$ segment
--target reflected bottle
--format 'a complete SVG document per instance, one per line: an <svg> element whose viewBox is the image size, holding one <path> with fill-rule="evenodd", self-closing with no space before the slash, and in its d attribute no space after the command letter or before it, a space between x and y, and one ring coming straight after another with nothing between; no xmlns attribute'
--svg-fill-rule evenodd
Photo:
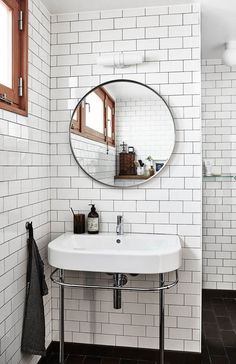
<svg viewBox="0 0 236 364"><path fill-rule="evenodd" d="M149 175L152 176L156 173L155 172L153 167L151 164L149 171Z"/></svg>
<svg viewBox="0 0 236 364"><path fill-rule="evenodd" d="M146 164L145 163L144 172L145 177L149 177L150 175L150 167Z"/></svg>
<svg viewBox="0 0 236 364"><path fill-rule="evenodd" d="M144 174L144 167L142 166L143 167L139 166L137 168L137 175L139 176L143 176Z"/></svg>

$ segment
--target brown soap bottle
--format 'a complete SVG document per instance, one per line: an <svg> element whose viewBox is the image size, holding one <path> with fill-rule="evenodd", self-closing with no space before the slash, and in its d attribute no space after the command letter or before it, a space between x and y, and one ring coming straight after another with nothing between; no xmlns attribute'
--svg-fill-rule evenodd
<svg viewBox="0 0 236 364"><path fill-rule="evenodd" d="M156 173L155 172L153 166L150 166L149 172L151 177L152 176Z"/></svg>
<svg viewBox="0 0 236 364"><path fill-rule="evenodd" d="M97 212L94 204L89 204L92 206L91 209L91 210L88 215L88 219L87 223L88 227L88 233L91 234L98 234L99 232L99 216Z"/></svg>

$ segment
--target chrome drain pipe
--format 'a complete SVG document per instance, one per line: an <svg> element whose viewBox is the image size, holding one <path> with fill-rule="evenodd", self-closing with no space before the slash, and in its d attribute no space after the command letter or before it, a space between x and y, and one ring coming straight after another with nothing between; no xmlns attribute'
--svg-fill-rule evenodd
<svg viewBox="0 0 236 364"><path fill-rule="evenodd" d="M113 287L122 287L126 285L128 281L127 276L124 274L120 273L116 273L114 274L113 275L113 280L114 282ZM113 308L116 309L121 309L121 290L117 289L114 289L113 292Z"/></svg>

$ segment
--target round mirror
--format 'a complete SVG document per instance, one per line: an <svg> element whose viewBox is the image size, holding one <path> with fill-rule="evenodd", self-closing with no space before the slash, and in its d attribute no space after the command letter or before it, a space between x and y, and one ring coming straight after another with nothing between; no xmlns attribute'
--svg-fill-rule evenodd
<svg viewBox="0 0 236 364"><path fill-rule="evenodd" d="M160 95L148 86L137 82L128 80L114 80L100 85L91 90L80 100L73 113L70 125L70 141L72 152L77 162L86 173L97 181L110 186L127 187L136 186L148 180L159 173L166 165L173 151L175 140L175 129L172 115L166 103Z"/></svg>

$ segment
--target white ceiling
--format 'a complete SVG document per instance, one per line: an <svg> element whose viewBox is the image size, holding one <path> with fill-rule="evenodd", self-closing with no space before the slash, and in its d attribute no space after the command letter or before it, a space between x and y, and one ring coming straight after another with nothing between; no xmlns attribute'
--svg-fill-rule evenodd
<svg viewBox="0 0 236 364"><path fill-rule="evenodd" d="M201 3L202 13L202 58L221 58L225 42L229 40L236 39L236 0L118 0L66 0L42 0L43 2L52 14L77 12L78 11L101 10L105 9L126 8L175 4L186 3Z"/></svg>

